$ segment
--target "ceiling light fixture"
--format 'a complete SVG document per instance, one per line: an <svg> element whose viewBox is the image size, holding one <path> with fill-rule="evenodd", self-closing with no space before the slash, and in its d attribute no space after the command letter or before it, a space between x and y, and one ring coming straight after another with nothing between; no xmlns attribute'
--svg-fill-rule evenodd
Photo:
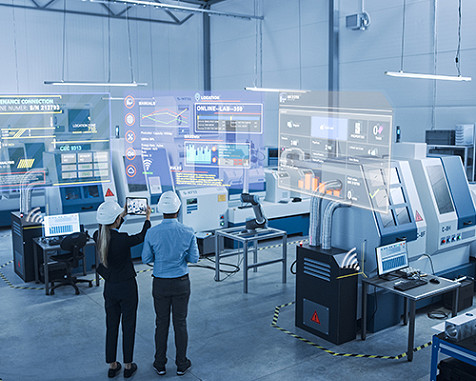
<svg viewBox="0 0 476 381"><path fill-rule="evenodd" d="M66 0L64 0L63 30L63 48L62 55L63 53L62 70L62 79L59 81L44 81L44 85L63 86L71 86L104 87L132 87L147 86L147 83L139 83L134 80L131 45L130 26L128 14L128 8L125 9L126 17L128 41L128 53L131 82L111 82L110 63L110 24L108 19L108 47L109 51L108 56L109 63L108 64L109 71L108 72L108 80L104 82L90 81L68 81L64 80L65 74L65 62L66 40Z"/></svg>
<svg viewBox="0 0 476 381"><path fill-rule="evenodd" d="M129 83L111 82L101 82L79 81L44 81L44 85L65 86L90 86L113 87L130 87L147 86L147 83L141 83L133 82Z"/></svg>
<svg viewBox="0 0 476 381"><path fill-rule="evenodd" d="M404 64L405 33L406 1L407 0L403 0L403 15L402 30L401 53L401 60L400 71L385 71L385 75L390 76L404 78L439 80L464 82L468 82L472 80L472 78L462 76L460 70L460 57L461 35L461 0L459 0L459 13L458 36L458 46L455 60L458 73L456 76L448 75L413 73L406 72L403 70ZM435 63L434 68L436 72L436 60L437 50L435 45L434 53L435 57ZM436 15L435 16L434 26L435 30L434 37L436 41Z"/></svg>
<svg viewBox="0 0 476 381"><path fill-rule="evenodd" d="M283 92L296 93L307 93L311 90L302 90L302 55L301 44L302 40L301 35L301 1L299 0L298 7L299 11L298 13L299 43L298 48L299 54L299 85L300 89L293 89L271 88L257 87L256 84L262 84L262 62L261 64L262 56L262 30L261 25L256 30L256 44L255 67L255 75L254 82L252 87L245 87L244 89L248 91L261 92L272 92L279 93ZM255 14L261 13L261 8L255 6ZM259 50L260 59L258 63L258 51Z"/></svg>
<svg viewBox="0 0 476 381"><path fill-rule="evenodd" d="M470 81L473 79L470 77L464 77L460 75L459 76L441 75L433 74L411 73L406 72L402 71L395 72L391 71L386 71L385 74L389 76L407 78L412 78L427 79L438 80L461 81Z"/></svg>
<svg viewBox="0 0 476 381"><path fill-rule="evenodd" d="M248 91L263 92L290 92L301 93L305 93L309 92L309 90L293 89L284 89L272 88L252 87L245 87L244 89Z"/></svg>

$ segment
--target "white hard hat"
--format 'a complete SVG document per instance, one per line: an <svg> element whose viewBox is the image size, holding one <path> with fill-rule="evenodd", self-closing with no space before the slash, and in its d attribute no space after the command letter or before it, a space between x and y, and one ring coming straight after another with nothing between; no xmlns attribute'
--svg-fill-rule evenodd
<svg viewBox="0 0 476 381"><path fill-rule="evenodd" d="M118 216L122 213L123 209L117 202L113 201L106 201L101 204L98 208L97 213L97 223L104 225L109 225L114 223Z"/></svg>
<svg viewBox="0 0 476 381"><path fill-rule="evenodd" d="M180 208L181 204L180 200L176 193L172 191L168 191L164 193L163 193L160 198L158 204L158 212L161 213L169 214L173 214L177 213Z"/></svg>

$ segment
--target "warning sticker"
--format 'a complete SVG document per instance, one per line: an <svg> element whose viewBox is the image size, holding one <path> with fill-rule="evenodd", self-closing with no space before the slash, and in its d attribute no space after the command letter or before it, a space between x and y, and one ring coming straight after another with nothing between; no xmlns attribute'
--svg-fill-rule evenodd
<svg viewBox="0 0 476 381"><path fill-rule="evenodd" d="M311 321L312 321L318 324L321 324L318 316L317 311L314 311L314 313L311 319Z"/></svg>
<svg viewBox="0 0 476 381"><path fill-rule="evenodd" d="M415 221L418 222L423 221L423 219L418 211L416 211L415 214Z"/></svg>

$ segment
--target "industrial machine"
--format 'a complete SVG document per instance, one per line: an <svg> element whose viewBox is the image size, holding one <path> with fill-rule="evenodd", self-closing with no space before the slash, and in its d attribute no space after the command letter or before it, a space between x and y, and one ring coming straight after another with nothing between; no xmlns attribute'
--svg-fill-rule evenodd
<svg viewBox="0 0 476 381"><path fill-rule="evenodd" d="M476 308L463 314L449 319L445 321L445 334L451 339L455 341L460 341L472 336L476 335Z"/></svg>
<svg viewBox="0 0 476 381"><path fill-rule="evenodd" d="M324 250L318 247L306 246L297 246L296 295L295 324L299 327L338 345L355 339L356 333L357 287L357 276L355 276L358 270L357 262L354 251L347 252L337 249Z"/></svg>
<svg viewBox="0 0 476 381"><path fill-rule="evenodd" d="M291 197L291 191L278 186L278 184L287 184L287 188L289 188L289 174L286 172L280 172L276 169L265 169L266 189L266 193L265 200L271 202L275 203L282 202L288 202Z"/></svg>
<svg viewBox="0 0 476 381"><path fill-rule="evenodd" d="M354 207L336 209L332 219L332 227L331 246L345 250L356 247L357 255L363 272L369 277L377 275L377 266L375 248L399 241L407 241L409 257L415 259L425 251L426 227L424 216L408 163L404 161L391 161L388 169L380 170L361 174L360 178L369 180L364 183L365 191L372 203L388 203L388 212ZM340 172L338 163L325 163L323 167L322 176L324 183L329 179L336 179L336 173ZM389 196L385 188L385 179L389 179ZM325 200L322 204L321 212L331 201ZM377 184L381 184L381 188L374 189ZM340 180L345 181L343 174Z"/></svg>
<svg viewBox="0 0 476 381"><path fill-rule="evenodd" d="M410 150L416 153L409 162L413 173L417 188L427 221L426 253L431 256L434 272L441 276L466 275L474 275L474 270L470 269L469 259L470 245L476 238L476 211L463 167L460 158L455 156L439 157L426 157L422 155L423 149L407 148L412 143L398 143L395 148L395 155L402 156Z"/></svg>
<svg viewBox="0 0 476 381"><path fill-rule="evenodd" d="M227 227L226 213L228 208L228 193L226 187L203 187L205 188L181 189L177 191L182 204L180 209L179 220L186 225L193 227L196 232L211 231L222 228Z"/></svg>
<svg viewBox="0 0 476 381"><path fill-rule="evenodd" d="M155 208L162 193L170 190L174 190L173 180L170 170L170 166L166 150L162 148L154 151L154 160L161 163L160 165L153 165L151 160L144 161L142 155L134 153L131 157L131 151L127 152L124 147L124 139L115 139L111 141L113 169L116 186L120 203L124 203L127 197L135 197L146 198L152 209L151 221L158 220L162 217L157 214ZM136 216L128 216L124 227L126 228L136 222L142 225L144 219Z"/></svg>
<svg viewBox="0 0 476 381"><path fill-rule="evenodd" d="M33 245L33 238L41 237L43 232L43 225L37 221L27 221L27 219L21 216L19 212L11 212L12 240L14 267L14 271L23 281L28 282L35 280L34 254Z"/></svg>
<svg viewBox="0 0 476 381"><path fill-rule="evenodd" d="M4 147L0 141L0 180L2 180L0 186L0 226L10 226L11 221L10 214L13 211L20 211L20 206L21 180L9 186L8 181L15 176L25 177L28 176L25 171L32 169L43 171L43 167L42 154L45 149L45 143L8 143ZM32 187L30 196L30 210L37 207L44 211L45 199L45 190L41 187Z"/></svg>
<svg viewBox="0 0 476 381"><path fill-rule="evenodd" d="M408 254L412 267L430 268L428 261L420 258L426 249L427 223L411 170L408 162L403 160L391 160L388 167L378 169L360 164L351 165L336 161L328 161L322 164L322 180L324 184L336 182L342 184L348 181L349 174L356 186L348 190L347 199L358 198L361 206L368 205L368 208L350 206L352 202L346 204L335 203L331 200L321 200L318 219L322 222L322 234L318 225L317 234L320 238L314 244L325 243L326 248L334 248L344 251L348 251L354 248L362 272L368 277L376 276L378 271L376 252L377 247L403 241L407 243ZM372 320L368 322L369 330L376 331L397 324L403 309L403 303L397 298L372 291L368 296L369 305L373 312L377 297L379 306L386 306L377 310ZM322 189L326 192L339 192L335 190ZM357 317L361 314L358 308Z"/></svg>
<svg viewBox="0 0 476 381"><path fill-rule="evenodd" d="M108 177L111 170L110 165L110 153L107 151L80 151L82 152L44 153L46 161L57 163L49 168L49 178L53 184L58 184L68 178L75 178L83 176L92 177L96 175L97 180L90 183L86 180L84 185L80 182L67 185L49 187L45 189L46 193L46 215L56 215L72 213L80 213L80 222L87 229L94 229L97 227L96 216L96 211L100 204L106 200L112 200L117 201L116 189L113 181L104 182L100 181L100 177Z"/></svg>
<svg viewBox="0 0 476 381"><path fill-rule="evenodd" d="M241 199L243 203L251 203L255 218L251 218L247 219L245 224L247 232L255 232L257 228L263 229L267 227L267 219L263 211L259 200L259 196L253 195L246 193L241 193Z"/></svg>

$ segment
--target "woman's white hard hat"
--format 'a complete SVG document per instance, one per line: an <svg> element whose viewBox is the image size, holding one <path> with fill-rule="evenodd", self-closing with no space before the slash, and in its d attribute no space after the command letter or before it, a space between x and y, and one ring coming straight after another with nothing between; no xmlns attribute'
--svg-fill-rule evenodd
<svg viewBox="0 0 476 381"><path fill-rule="evenodd" d="M117 202L113 201L106 201L101 204L98 208L97 213L97 223L104 225L109 225L114 223L118 216L122 213L123 209Z"/></svg>

